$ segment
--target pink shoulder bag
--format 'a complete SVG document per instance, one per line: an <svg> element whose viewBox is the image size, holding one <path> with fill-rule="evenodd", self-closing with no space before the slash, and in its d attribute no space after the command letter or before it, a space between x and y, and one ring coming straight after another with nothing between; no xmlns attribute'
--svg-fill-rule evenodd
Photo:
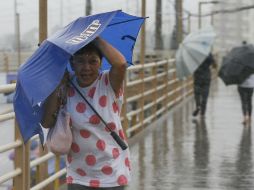
<svg viewBox="0 0 254 190"><path fill-rule="evenodd" d="M72 142L72 134L70 126L70 115L64 108L60 108L59 113L58 111L57 119L56 123L54 127L49 129L47 136L46 144L49 150L50 151L55 154L59 155L68 154L70 150Z"/></svg>

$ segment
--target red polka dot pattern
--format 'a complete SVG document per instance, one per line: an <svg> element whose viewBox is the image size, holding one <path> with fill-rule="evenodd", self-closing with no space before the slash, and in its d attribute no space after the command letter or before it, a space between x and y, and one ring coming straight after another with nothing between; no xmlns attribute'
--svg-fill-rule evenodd
<svg viewBox="0 0 254 190"><path fill-rule="evenodd" d="M87 165L92 166L94 166L96 163L96 157L93 155L87 155L85 159L85 160L87 164Z"/></svg>
<svg viewBox="0 0 254 190"><path fill-rule="evenodd" d="M81 176L86 176L86 173L83 169L79 168L75 171Z"/></svg>
<svg viewBox="0 0 254 190"><path fill-rule="evenodd" d="M130 171L130 162L128 157L127 159L126 157L125 162L126 167L128 167Z"/></svg>
<svg viewBox="0 0 254 190"><path fill-rule="evenodd" d="M100 181L98 180L90 180L90 186L93 187L100 187Z"/></svg>
<svg viewBox="0 0 254 190"><path fill-rule="evenodd" d="M110 132L110 130L108 128L110 128L112 131L116 129L116 124L114 122L111 122L107 124L107 127L105 127L105 129L107 132ZM107 127L109 127L107 128Z"/></svg>
<svg viewBox="0 0 254 190"><path fill-rule="evenodd" d="M119 185L127 185L128 182L126 177L123 175L122 175L118 177L117 181Z"/></svg>
<svg viewBox="0 0 254 190"><path fill-rule="evenodd" d="M80 135L84 138L89 138L91 134L88 130L84 129L80 130Z"/></svg>
<svg viewBox="0 0 254 190"><path fill-rule="evenodd" d="M76 111L80 113L84 113L86 109L86 106L83 102L79 102L76 106Z"/></svg>
<svg viewBox="0 0 254 190"><path fill-rule="evenodd" d="M93 98L96 90L96 87L94 87L90 89L88 93L88 96L91 98Z"/></svg>
<svg viewBox="0 0 254 190"><path fill-rule="evenodd" d="M89 118L89 123L96 125L100 123L100 118L95 114L93 115Z"/></svg>
<svg viewBox="0 0 254 190"><path fill-rule="evenodd" d="M106 107L107 103L107 97L104 95L100 97L99 100L99 105L102 107Z"/></svg>
<svg viewBox="0 0 254 190"><path fill-rule="evenodd" d="M73 87L71 87L68 92L68 95L69 97L73 97L75 95L75 91Z"/></svg>
<svg viewBox="0 0 254 190"><path fill-rule="evenodd" d="M75 153L81 152L80 151L80 149L79 145L73 142L71 146L71 150Z"/></svg>
<svg viewBox="0 0 254 190"><path fill-rule="evenodd" d="M122 140L126 140L125 134L124 133L122 129L119 130L119 135Z"/></svg>
<svg viewBox="0 0 254 190"><path fill-rule="evenodd" d="M120 154L119 151L119 149L117 148L113 148L112 153L114 159L118 158Z"/></svg>
<svg viewBox="0 0 254 190"><path fill-rule="evenodd" d="M111 167L107 165L102 168L102 172L106 175L111 175L113 171L112 167Z"/></svg>
<svg viewBox="0 0 254 190"><path fill-rule="evenodd" d="M113 102L112 106L114 113L119 112L119 110L118 106L116 102Z"/></svg>
<svg viewBox="0 0 254 190"><path fill-rule="evenodd" d="M96 144L96 146L99 150L104 151L106 146L106 144L104 140L98 140Z"/></svg>
<svg viewBox="0 0 254 190"><path fill-rule="evenodd" d="M116 186L126 185L129 179L128 175L130 168L130 161L128 152L123 152L119 146L115 145L112 148L111 140L107 138L109 130L101 128L102 123L99 118L91 109L86 102L82 100L75 89L71 88L68 92L69 99L68 100L70 110L72 114L72 119L76 119L69 122L71 126L73 124L75 131L74 141L72 144L70 154L67 155L66 161L74 172L73 176L68 175L69 177L65 179L70 183L76 183L76 180L81 179L87 180L86 182L88 186L95 188L100 188L105 178ZM107 73L98 75L101 79L96 81L93 86L89 87L86 94L90 102L93 102L96 108L103 113L106 113L103 118L107 121L107 125L111 130L116 132L122 140L126 140L125 134L120 123L120 110L122 102L115 99L115 95L119 96L123 94L123 90L119 89L118 93L110 95L113 92L109 90L110 81ZM107 160L101 159L101 155L105 155L106 153L111 159L110 164ZM94 147L93 151L84 149L82 147L87 145L89 141L89 146ZM115 168L115 162L119 162L121 164ZM96 177L91 178L90 173L95 174ZM93 134L95 131L99 133L97 136ZM119 173L114 170L118 170L120 168ZM76 159L79 157L83 157L78 160ZM104 86L104 88L100 88L100 86ZM109 85L106 88L105 85Z"/></svg>

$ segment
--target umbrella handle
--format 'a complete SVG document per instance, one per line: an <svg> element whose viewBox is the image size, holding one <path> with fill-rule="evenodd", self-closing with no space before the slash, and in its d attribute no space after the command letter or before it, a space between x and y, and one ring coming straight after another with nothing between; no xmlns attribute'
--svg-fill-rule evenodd
<svg viewBox="0 0 254 190"><path fill-rule="evenodd" d="M113 138L121 148L122 150L126 150L128 147L124 141L117 135L115 131L111 131L111 133L110 133Z"/></svg>

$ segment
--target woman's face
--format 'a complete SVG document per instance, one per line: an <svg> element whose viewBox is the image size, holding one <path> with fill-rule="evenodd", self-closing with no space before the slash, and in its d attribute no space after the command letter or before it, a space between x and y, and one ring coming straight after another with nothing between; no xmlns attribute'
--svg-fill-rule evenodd
<svg viewBox="0 0 254 190"><path fill-rule="evenodd" d="M75 72L77 79L78 84L82 87L86 87L90 85L95 81L99 74L99 69L101 65L101 60L97 52L92 50L90 51L86 51L82 54L74 56L72 62L73 68Z"/></svg>

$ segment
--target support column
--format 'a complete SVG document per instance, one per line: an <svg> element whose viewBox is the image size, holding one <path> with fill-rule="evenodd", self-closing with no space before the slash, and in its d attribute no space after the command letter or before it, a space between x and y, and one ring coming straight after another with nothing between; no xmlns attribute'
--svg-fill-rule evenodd
<svg viewBox="0 0 254 190"><path fill-rule="evenodd" d="M47 0L39 0L39 43L42 43L47 37Z"/></svg>

